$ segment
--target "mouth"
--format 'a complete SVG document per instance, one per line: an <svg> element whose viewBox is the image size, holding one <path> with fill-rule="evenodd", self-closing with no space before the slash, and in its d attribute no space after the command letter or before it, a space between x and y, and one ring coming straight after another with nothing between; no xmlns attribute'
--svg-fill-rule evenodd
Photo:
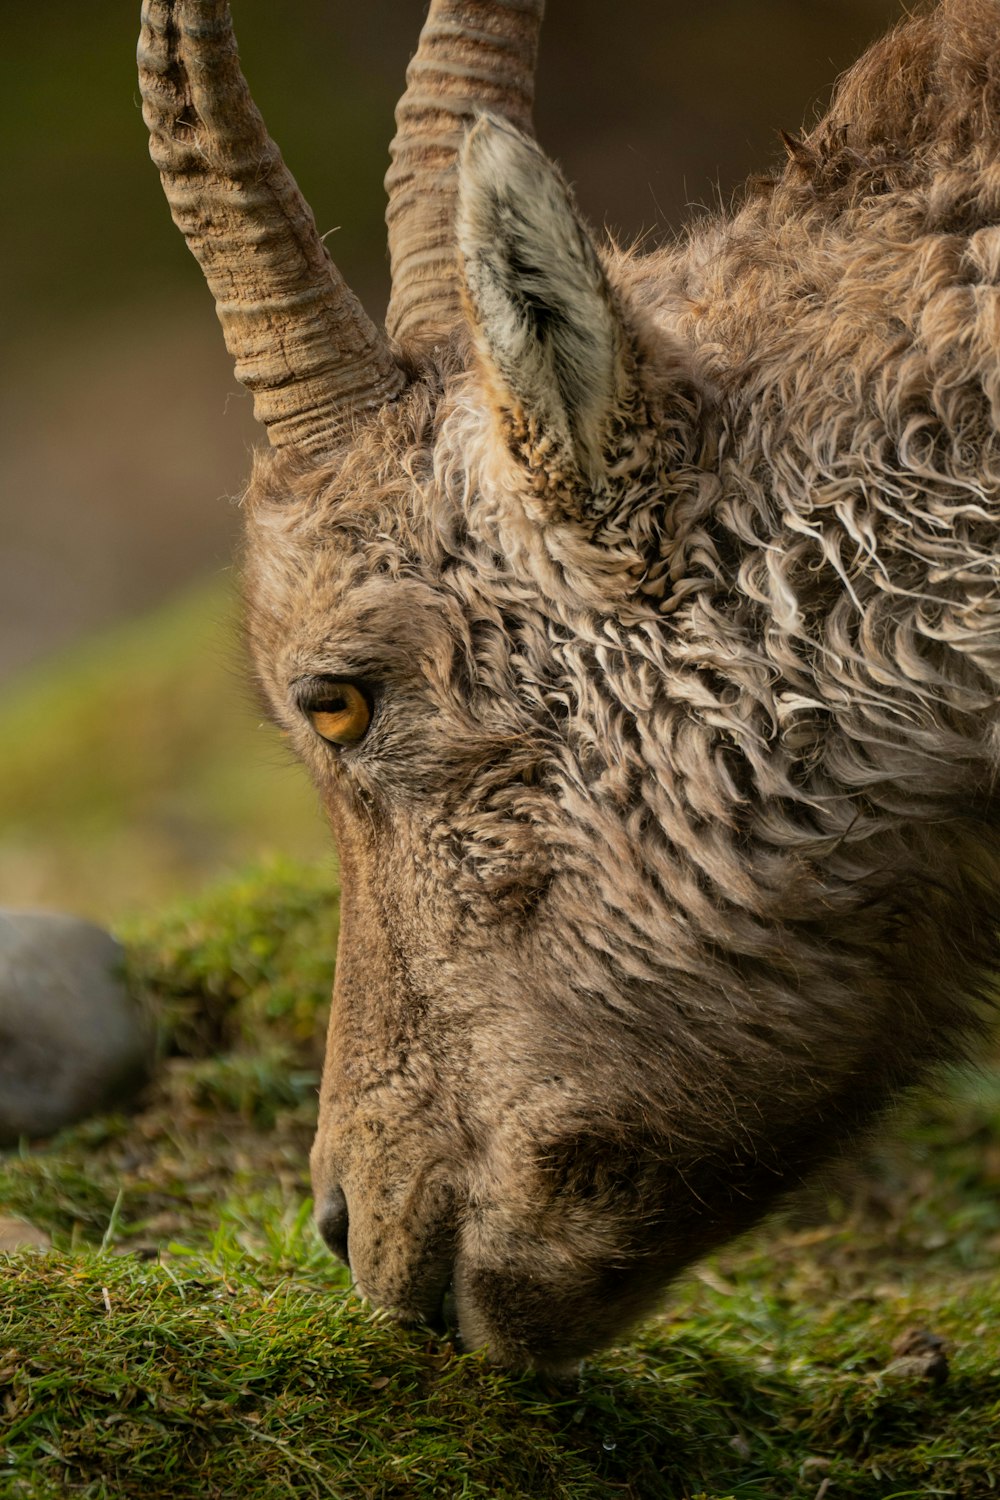
<svg viewBox="0 0 1000 1500"><path fill-rule="evenodd" d="M429 1331L436 1339L452 1344L458 1354L470 1352L463 1340L459 1320L458 1310L453 1279L449 1281L436 1306L416 1317L410 1316L395 1309L388 1309L391 1316L405 1326Z"/></svg>
<svg viewBox="0 0 1000 1500"><path fill-rule="evenodd" d="M438 1233L421 1242L415 1255L413 1241L393 1236L378 1241L375 1255L371 1238L358 1241L353 1224L348 1237L339 1199L329 1206L321 1222L326 1241L351 1267L355 1293L383 1315L411 1329L423 1329L461 1353L481 1350L492 1363L505 1368L559 1379L574 1378L584 1360L648 1305L648 1289L637 1306L629 1270L578 1260L571 1266L553 1253L551 1245L532 1245L533 1254L525 1256L525 1245L494 1244L486 1255L481 1244L456 1243L454 1233Z"/></svg>
<svg viewBox="0 0 1000 1500"><path fill-rule="evenodd" d="M409 1197L410 1213L380 1211L379 1199L356 1197L348 1220L346 1195L338 1191L327 1196L318 1220L326 1242L350 1264L356 1293L388 1318L448 1342L458 1352L482 1351L497 1366L559 1378L573 1377L583 1360L649 1310L664 1282L659 1257L593 1232L561 1237L512 1223L505 1206L501 1223L457 1212L453 1195L440 1191L435 1199Z"/></svg>
<svg viewBox="0 0 1000 1500"><path fill-rule="evenodd" d="M371 1306L409 1330L429 1333L443 1344L449 1345L458 1356L482 1350L493 1364L515 1371L530 1371L558 1383L577 1378L584 1355L576 1349L567 1355L556 1349L540 1348L532 1337L519 1340L515 1347L508 1339L486 1334L477 1317L466 1317L464 1332L455 1280L450 1280L435 1306L417 1315L410 1309L376 1303L356 1281L354 1289Z"/></svg>
<svg viewBox="0 0 1000 1500"><path fill-rule="evenodd" d="M442 1337L449 1338L459 1352L466 1352L462 1339L459 1321L457 1301L453 1277L449 1282L442 1297L439 1312L439 1320L435 1330Z"/></svg>

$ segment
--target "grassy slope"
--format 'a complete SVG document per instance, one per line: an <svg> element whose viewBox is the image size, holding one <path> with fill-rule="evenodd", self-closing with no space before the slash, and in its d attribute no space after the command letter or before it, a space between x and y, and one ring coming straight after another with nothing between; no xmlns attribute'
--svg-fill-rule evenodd
<svg viewBox="0 0 1000 1500"><path fill-rule="evenodd" d="M673 1291L662 1319L588 1366L578 1386L560 1390L501 1374L435 1340L373 1319L353 1301L310 1224L306 1167L338 916L332 864L293 866L269 858L264 866L155 917L122 922L133 984L161 1018L164 1064L135 1117L95 1119L51 1141L0 1156L0 1213L23 1215L53 1234L55 1251L0 1260L0 1497L231 1497L630 1496L793 1497L871 1500L940 1494L979 1500L1000 1485L998 1334L1000 1222L1000 1076L917 1110L904 1137L769 1228L700 1268ZM323 849L325 841L307 790L270 740L254 751L255 720L218 640L226 599L214 588L87 647L20 687L0 713L0 901L47 897L103 916L198 884L211 862L235 863L264 848ZM892 1364L892 1341L910 1326L927 1326L951 1342L951 1378L937 1387Z"/></svg>
<svg viewBox="0 0 1000 1500"><path fill-rule="evenodd" d="M272 727L261 722L247 685L229 583L221 580L196 590L153 614L103 633L8 688L0 705L0 905L62 905L103 920L197 887L210 873L278 849L298 858L329 856L329 841L304 774L291 762Z"/></svg>

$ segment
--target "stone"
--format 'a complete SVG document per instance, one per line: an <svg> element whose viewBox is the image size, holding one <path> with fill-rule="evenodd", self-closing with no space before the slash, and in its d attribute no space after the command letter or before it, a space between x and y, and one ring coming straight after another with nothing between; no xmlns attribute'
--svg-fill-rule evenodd
<svg viewBox="0 0 1000 1500"><path fill-rule="evenodd" d="M26 1248L44 1250L51 1247L51 1240L46 1232L25 1221L10 1217L0 1216L0 1255L7 1255Z"/></svg>
<svg viewBox="0 0 1000 1500"><path fill-rule="evenodd" d="M87 1116L122 1104L147 1078L153 1055L153 1029L140 1007L128 994L123 978L123 950L110 934L94 924L62 913L0 911L0 1145L11 1145L21 1138L44 1137Z"/></svg>

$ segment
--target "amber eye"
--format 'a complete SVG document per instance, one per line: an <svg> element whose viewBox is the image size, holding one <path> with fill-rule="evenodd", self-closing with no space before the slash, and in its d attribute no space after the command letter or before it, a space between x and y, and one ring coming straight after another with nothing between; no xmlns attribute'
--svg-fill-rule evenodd
<svg viewBox="0 0 1000 1500"><path fill-rule="evenodd" d="M342 746L354 745L361 740L369 727L371 712L368 700L358 687L348 682L323 683L322 695L318 695L305 705L305 711L315 731L328 742Z"/></svg>

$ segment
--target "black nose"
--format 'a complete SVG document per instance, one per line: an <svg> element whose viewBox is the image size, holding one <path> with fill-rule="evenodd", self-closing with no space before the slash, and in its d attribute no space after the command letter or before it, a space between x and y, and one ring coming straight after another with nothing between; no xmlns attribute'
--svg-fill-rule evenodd
<svg viewBox="0 0 1000 1500"><path fill-rule="evenodd" d="M348 1263L348 1231L349 1223L347 1202L344 1193L339 1187L334 1187L317 1206L316 1213L319 1230L324 1240L332 1251L344 1262Z"/></svg>

